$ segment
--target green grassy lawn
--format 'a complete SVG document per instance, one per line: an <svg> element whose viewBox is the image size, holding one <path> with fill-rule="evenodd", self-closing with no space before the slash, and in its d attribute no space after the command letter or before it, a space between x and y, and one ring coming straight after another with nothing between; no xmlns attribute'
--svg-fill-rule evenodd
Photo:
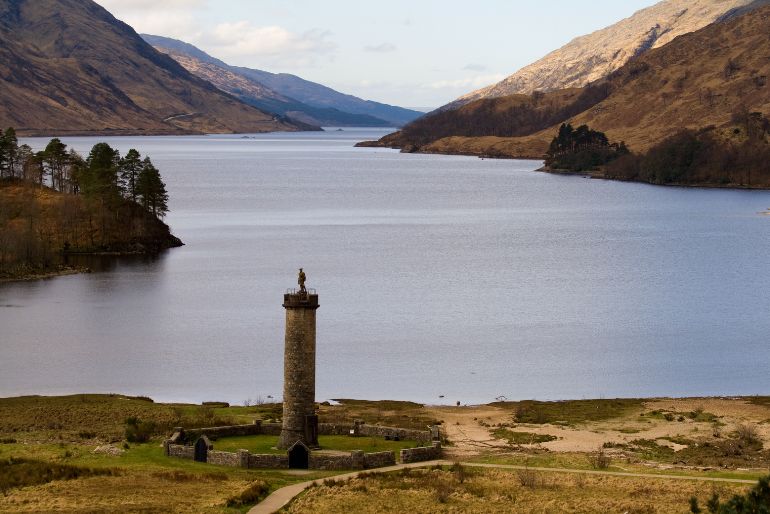
<svg viewBox="0 0 770 514"><path fill-rule="evenodd" d="M361 450L367 453L386 451L396 451L397 458L399 449L416 447L417 443L413 441L387 441L382 438L372 437L326 436L321 435L318 440L322 450L331 450L344 451ZM236 451L240 449L248 449L251 453L270 454L282 454L286 452L275 448L278 440L276 436L259 435L257 436L225 437L213 442L215 450L228 451Z"/></svg>

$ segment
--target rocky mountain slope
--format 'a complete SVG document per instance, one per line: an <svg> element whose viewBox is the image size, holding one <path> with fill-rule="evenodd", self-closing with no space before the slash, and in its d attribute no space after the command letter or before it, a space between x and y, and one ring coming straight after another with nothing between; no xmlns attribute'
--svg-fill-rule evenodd
<svg viewBox="0 0 770 514"><path fill-rule="evenodd" d="M142 37L159 51L170 56L191 73L213 84L220 89L236 97L245 103L266 111L275 113L300 122L320 126L371 126L384 127L393 126L393 123L365 114L355 114L328 107L314 107L283 95L267 87L256 80L233 70L229 65L209 55L190 44L168 38L143 34Z"/></svg>
<svg viewBox="0 0 770 514"><path fill-rule="evenodd" d="M193 73L213 82L220 88L256 105L265 107L298 119L319 121L323 124L354 126L402 126L425 113L367 100L341 93L330 88L287 73L274 73L250 68L231 66L207 54L189 43L165 37L143 34L145 40L160 50L170 55ZM251 89L260 87L273 91L274 95L258 90L247 90L242 94L237 93L247 80Z"/></svg>
<svg viewBox="0 0 770 514"><path fill-rule="evenodd" d="M632 151L642 151L684 128L698 129L711 125L718 127L727 126L735 116L747 112L770 113L770 6L765 6L679 37L664 46L644 53L614 72L606 79L581 89L569 89L543 93L477 100L457 110L438 113L418 120L400 132L387 136L376 144L428 152L457 153L519 157L541 157L561 123L584 124L606 133L610 140L626 142Z"/></svg>
<svg viewBox="0 0 770 514"><path fill-rule="evenodd" d="M441 109L455 108L481 98L493 98L515 94L528 94L534 91L545 91L582 86L605 77L625 64L631 59L651 49L658 48L668 43L678 36L695 31L713 22L739 13L747 8L768 2L751 0L664 0L631 16L611 26L573 40L568 44L520 70L498 83L467 94Z"/></svg>
<svg viewBox="0 0 770 514"><path fill-rule="evenodd" d="M14 126L20 134L158 134L204 132L257 132L306 129L311 127L286 121L247 105L191 74L171 58L158 52L138 36L133 29L90 0L0 0L0 126Z"/></svg>

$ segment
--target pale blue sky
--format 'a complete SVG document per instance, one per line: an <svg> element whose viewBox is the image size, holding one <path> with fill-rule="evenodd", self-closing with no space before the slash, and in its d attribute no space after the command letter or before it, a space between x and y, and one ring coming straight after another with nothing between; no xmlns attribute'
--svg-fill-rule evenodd
<svg viewBox="0 0 770 514"><path fill-rule="evenodd" d="M472 90L493 83L566 43L573 38L610 25L656 2L652 0L594 0L586 3L567 0L513 1L493 0L460 1L456 0L393 0L378 3L346 0L97 0L117 17L130 24L138 31L182 39L229 63L277 72L292 73L360 97L408 107L436 107Z"/></svg>

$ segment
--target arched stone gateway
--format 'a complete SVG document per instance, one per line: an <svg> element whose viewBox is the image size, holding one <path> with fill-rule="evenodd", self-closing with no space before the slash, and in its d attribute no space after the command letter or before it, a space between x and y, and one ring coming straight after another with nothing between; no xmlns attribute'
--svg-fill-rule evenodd
<svg viewBox="0 0 770 514"><path fill-rule="evenodd" d="M301 441L297 441L288 449L289 469L309 469L309 460L310 450Z"/></svg>
<svg viewBox="0 0 770 514"><path fill-rule="evenodd" d="M214 448L209 439L205 436L201 436L196 440L194 447L194 460L197 462L207 462L208 458L208 450Z"/></svg>

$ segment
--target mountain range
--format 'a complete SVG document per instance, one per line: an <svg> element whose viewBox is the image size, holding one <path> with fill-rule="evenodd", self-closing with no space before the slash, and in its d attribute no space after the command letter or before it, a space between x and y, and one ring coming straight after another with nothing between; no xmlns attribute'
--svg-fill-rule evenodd
<svg viewBox="0 0 770 514"><path fill-rule="evenodd" d="M685 128L726 127L735 117L747 112L770 113L770 44L770 6L759 7L752 3L752 9L742 9L694 32L677 37L667 44L641 53L606 77L583 87L479 99L455 109L432 113L406 126L402 131L387 136L373 145L398 147L410 151L518 157L541 158L561 123L587 124L593 129L603 131L612 141L624 141L634 151L645 151L660 141Z"/></svg>
<svg viewBox="0 0 770 514"><path fill-rule="evenodd" d="M286 116L290 119L314 125L333 126L367 126L400 127L424 114L421 112L362 99L354 96L341 93L323 85L306 80L292 74L267 72L262 70L231 66L188 43L166 37L142 34L143 38L158 50L170 56L195 75L206 80L250 105Z"/></svg>
<svg viewBox="0 0 770 514"><path fill-rule="evenodd" d="M151 47L131 27L116 19L106 10L90 0L0 0L0 126L15 126L20 134L160 134L218 132L251 132L308 130L315 127L285 119L247 105L191 74L174 60Z"/></svg>
<svg viewBox="0 0 770 514"><path fill-rule="evenodd" d="M422 113L346 95L296 76L230 66L185 43L155 36L145 36L165 52L158 51L131 28L91 0L0 0L0 126L16 128L19 135L136 134L243 133L278 131L320 130L320 125L363 126L400 126L419 117Z"/></svg>
<svg viewBox="0 0 770 514"><path fill-rule="evenodd" d="M769 2L761 0L665 0L635 13L631 16L608 27L577 38L495 84L469 93L441 108L443 110L455 108L481 98L494 98L516 94L528 94L534 91L547 91L584 86L609 75L632 59L649 50L663 46L681 35L693 32L709 24L738 15L746 10Z"/></svg>

